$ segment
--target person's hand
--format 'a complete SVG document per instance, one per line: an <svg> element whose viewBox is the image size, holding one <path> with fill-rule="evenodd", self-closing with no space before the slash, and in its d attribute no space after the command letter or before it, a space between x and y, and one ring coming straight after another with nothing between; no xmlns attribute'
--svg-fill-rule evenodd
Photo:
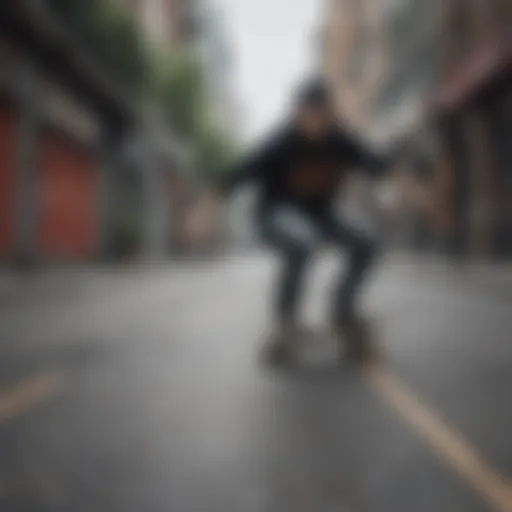
<svg viewBox="0 0 512 512"><path fill-rule="evenodd" d="M185 221L184 230L186 239L191 242L197 242L204 239L212 230L219 214L221 203L221 197L212 191L206 191L201 197L195 206L191 210L186 217Z"/></svg>
<svg viewBox="0 0 512 512"><path fill-rule="evenodd" d="M400 183L400 192L403 203L416 210L428 211L431 206L432 199L429 187L423 184L413 177L411 176L406 176Z"/></svg>
<svg viewBox="0 0 512 512"><path fill-rule="evenodd" d="M402 206L400 194L396 183L388 180L387 182L381 184L381 186L377 193L375 213L377 219L377 223L382 231L386 233L392 231L397 224L399 219Z"/></svg>

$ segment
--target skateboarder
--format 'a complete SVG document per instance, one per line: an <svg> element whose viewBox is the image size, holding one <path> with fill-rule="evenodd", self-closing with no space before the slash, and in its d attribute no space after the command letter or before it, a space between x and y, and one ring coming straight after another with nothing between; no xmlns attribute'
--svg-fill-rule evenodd
<svg viewBox="0 0 512 512"><path fill-rule="evenodd" d="M334 213L334 203L349 170L358 168L376 177L384 170L384 161L366 148L336 119L332 96L328 87L321 79L314 79L302 86L298 92L291 118L248 156L231 172L227 173L219 185L216 193L207 200L217 202L216 196L228 197L239 184L252 182L260 186L260 194L256 214L256 224L263 240L277 250L282 260L283 266L275 294L274 310L277 329L269 345L267 354L274 362L286 362L294 353L294 336L297 326L297 312L305 271L312 254L324 241L342 247L348 256L348 268L335 287L331 315L332 327L341 346L359 360L365 360L374 353L367 334L367 325L358 312L356 301L359 290L374 260L376 246L368 236L340 220Z"/></svg>

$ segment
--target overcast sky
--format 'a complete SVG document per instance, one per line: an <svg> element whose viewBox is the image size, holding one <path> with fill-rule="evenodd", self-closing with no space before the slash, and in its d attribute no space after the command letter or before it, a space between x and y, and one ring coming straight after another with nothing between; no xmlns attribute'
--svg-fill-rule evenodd
<svg viewBox="0 0 512 512"><path fill-rule="evenodd" d="M297 83L313 67L314 34L320 20L320 10L323 0L211 0L221 8L233 44L235 72L235 89L240 97L242 108L242 119L245 135L252 138L271 125L279 114L289 97L290 92Z"/></svg>

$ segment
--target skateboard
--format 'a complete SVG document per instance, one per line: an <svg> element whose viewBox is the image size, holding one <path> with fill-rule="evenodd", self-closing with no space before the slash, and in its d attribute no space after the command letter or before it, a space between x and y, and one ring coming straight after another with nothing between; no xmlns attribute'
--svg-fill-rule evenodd
<svg viewBox="0 0 512 512"><path fill-rule="evenodd" d="M365 320L352 328L335 334L338 351L338 359L347 359L358 364L371 364L381 359L382 354L380 348L377 343L376 328L375 322Z"/></svg>
<svg viewBox="0 0 512 512"><path fill-rule="evenodd" d="M374 322L365 321L362 325L358 325L352 330L334 332L320 329L301 328L292 334L288 334L286 339L271 336L267 341L263 354L264 363L274 366L288 366L300 361L303 352L318 345L336 345L336 358L341 362L347 360L359 364L371 363L380 358L381 355L376 346L376 328Z"/></svg>

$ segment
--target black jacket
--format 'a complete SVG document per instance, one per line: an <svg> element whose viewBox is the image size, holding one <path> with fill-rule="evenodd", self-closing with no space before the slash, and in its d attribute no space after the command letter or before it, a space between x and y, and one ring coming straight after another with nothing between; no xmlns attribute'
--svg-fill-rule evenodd
<svg viewBox="0 0 512 512"><path fill-rule="evenodd" d="M373 176L379 176L385 168L385 161L367 149L353 136L339 126L333 126L321 140L312 141L305 138L290 125L279 131L262 144L221 180L220 187L223 192L229 194L239 185L250 182L259 185L261 190L260 208L264 208L276 202L292 203L314 212L322 210L330 205L340 189L347 171L356 168L360 168Z"/></svg>

